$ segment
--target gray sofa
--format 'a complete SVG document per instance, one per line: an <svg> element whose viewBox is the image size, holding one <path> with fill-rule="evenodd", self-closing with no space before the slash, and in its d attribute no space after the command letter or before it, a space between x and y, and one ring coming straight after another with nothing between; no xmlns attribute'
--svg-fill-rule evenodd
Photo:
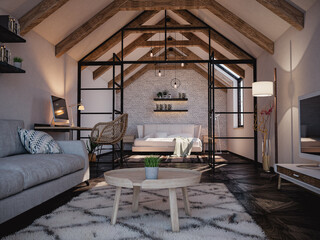
<svg viewBox="0 0 320 240"><path fill-rule="evenodd" d="M89 179L89 166L88 155L83 141L57 141L59 145L63 150L63 154L30 154L26 152L20 141L17 130L18 127L24 128L24 121L16 120L0 120L0 224L42 203L59 194Z"/></svg>

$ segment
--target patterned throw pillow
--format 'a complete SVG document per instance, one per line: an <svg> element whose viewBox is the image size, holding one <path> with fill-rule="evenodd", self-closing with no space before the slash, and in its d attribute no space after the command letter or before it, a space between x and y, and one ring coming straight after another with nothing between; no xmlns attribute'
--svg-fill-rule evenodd
<svg viewBox="0 0 320 240"><path fill-rule="evenodd" d="M54 140L51 136L44 132L32 130L23 129L19 128L18 131L19 136L22 144L25 148L26 150L32 154L49 154L62 153L62 151L58 144Z"/></svg>

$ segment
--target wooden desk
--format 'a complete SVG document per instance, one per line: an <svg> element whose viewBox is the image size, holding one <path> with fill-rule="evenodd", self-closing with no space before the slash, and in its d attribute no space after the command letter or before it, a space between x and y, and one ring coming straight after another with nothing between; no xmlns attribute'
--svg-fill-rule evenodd
<svg viewBox="0 0 320 240"><path fill-rule="evenodd" d="M61 126L42 126L35 124L34 129L35 130L37 130L49 132L69 132L69 140L73 140L73 131L90 131L93 129L89 127L81 127L73 126L75 127Z"/></svg>

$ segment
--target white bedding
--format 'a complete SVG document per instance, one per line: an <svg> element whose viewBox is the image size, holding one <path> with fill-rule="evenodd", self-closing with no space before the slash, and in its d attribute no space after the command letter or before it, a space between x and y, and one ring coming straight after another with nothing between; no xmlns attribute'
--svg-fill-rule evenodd
<svg viewBox="0 0 320 240"><path fill-rule="evenodd" d="M155 147L153 146L162 147L175 147L175 143L174 138L136 138L134 142L134 146L139 147ZM198 138L194 138L193 143L193 147L202 147L202 143L200 139Z"/></svg>

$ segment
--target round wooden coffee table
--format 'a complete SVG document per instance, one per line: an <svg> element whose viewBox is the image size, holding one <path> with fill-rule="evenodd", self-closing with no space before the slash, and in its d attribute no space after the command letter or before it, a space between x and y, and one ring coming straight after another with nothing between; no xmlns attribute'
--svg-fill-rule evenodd
<svg viewBox="0 0 320 240"><path fill-rule="evenodd" d="M129 168L127 169L113 170L104 173L105 180L110 185L117 186L113 208L113 214L111 219L111 223L113 226L116 222L120 198L122 187L127 188L133 188L133 192L132 211L138 211L139 193L141 189L169 189L170 213L171 218L172 230L176 232L179 231L179 223L177 202L176 193L176 188L182 188L185 211L187 215L191 215L190 206L188 198L187 187L200 183L201 174L199 171L175 168L159 168L159 172L158 179L154 180L145 180L145 168Z"/></svg>

